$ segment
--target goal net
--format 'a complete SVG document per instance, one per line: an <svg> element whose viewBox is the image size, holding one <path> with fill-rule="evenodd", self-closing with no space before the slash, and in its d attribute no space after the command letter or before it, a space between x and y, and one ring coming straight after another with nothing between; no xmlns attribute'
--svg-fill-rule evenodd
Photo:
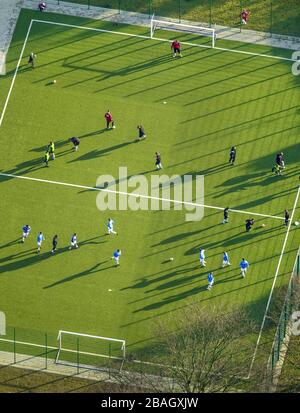
<svg viewBox="0 0 300 413"><path fill-rule="evenodd" d="M111 368L122 368L125 359L126 351L126 344L125 340L111 338L60 330L57 337L58 345L58 350L55 362L74 365L87 368L107 368L108 366Z"/></svg>
<svg viewBox="0 0 300 413"><path fill-rule="evenodd" d="M151 38L160 39L163 37L165 40L166 34L164 33L168 32L170 38L169 40L173 39L177 36L178 37L177 33L181 34L179 39L182 44L188 44L192 45L205 46L215 48L216 36L215 29L193 25L172 22L164 20L157 20L154 16L151 18L150 29L150 34ZM173 32L171 36L170 32Z"/></svg>

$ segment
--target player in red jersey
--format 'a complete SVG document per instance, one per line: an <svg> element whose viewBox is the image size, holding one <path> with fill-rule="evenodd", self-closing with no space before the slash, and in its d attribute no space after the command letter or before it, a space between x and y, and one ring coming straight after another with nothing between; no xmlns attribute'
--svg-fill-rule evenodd
<svg viewBox="0 0 300 413"><path fill-rule="evenodd" d="M247 10L243 10L241 13L241 20L242 24L247 24L249 19L249 17L251 13L251 12Z"/></svg>
<svg viewBox="0 0 300 413"><path fill-rule="evenodd" d="M110 129L110 125L111 123L111 128L115 128L114 120L113 119L112 115L108 109L104 116L106 120L106 125L107 129Z"/></svg>
<svg viewBox="0 0 300 413"><path fill-rule="evenodd" d="M173 50L173 57L176 57L176 53L177 54L181 57L182 57L181 50L181 46L179 41L178 40L174 40L171 45L171 50Z"/></svg>

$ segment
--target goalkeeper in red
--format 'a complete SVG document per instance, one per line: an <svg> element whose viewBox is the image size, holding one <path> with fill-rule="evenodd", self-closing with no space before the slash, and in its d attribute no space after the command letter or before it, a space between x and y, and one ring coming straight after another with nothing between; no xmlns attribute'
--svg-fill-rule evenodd
<svg viewBox="0 0 300 413"><path fill-rule="evenodd" d="M171 50L173 50L173 57L176 57L177 53L180 57L182 57L181 50L181 45L179 41L178 40L174 40L171 45Z"/></svg>

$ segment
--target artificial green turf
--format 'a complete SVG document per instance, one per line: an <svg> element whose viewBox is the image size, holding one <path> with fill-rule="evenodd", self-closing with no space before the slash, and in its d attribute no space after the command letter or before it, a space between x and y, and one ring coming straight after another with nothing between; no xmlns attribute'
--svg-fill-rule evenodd
<svg viewBox="0 0 300 413"><path fill-rule="evenodd" d="M118 166L127 166L129 175L144 174L148 177L154 172L154 153L159 150L166 175L205 174L205 204L282 216L285 208L292 210L298 187L299 162L299 81L291 72L290 62L255 56L189 46L183 47L184 59L172 59L168 43L109 33L102 33L34 22L0 131L2 146L1 172L95 187L98 176L108 174L118 178ZM254 320L261 323L286 233L283 221L259 218L252 232L245 233L244 220L252 215L230 214L230 224L222 225L223 212L207 209L201 222L185 222L185 211L98 211L95 191L1 177L1 215L3 219L0 240L1 280L1 310L5 312L10 329L17 326L18 339L43 342L45 332L49 333L52 345L59 329L126 339L130 350L144 352L155 344L152 328L158 318L171 314L195 299L204 305L230 309L244 307L250 310ZM9 74L2 81L1 103L5 99L30 19L41 17L36 12L22 11L8 57ZM108 23L45 13L43 19L146 35L145 28L112 25ZM292 228L276 286L287 284L299 242L299 232ZM199 268L198 253L201 246L206 248L208 267L215 274L216 284L210 293L206 289L207 270ZM287 51L222 41L223 47L287 56ZM270 173L277 151L284 151L287 167L284 176L275 178ZM41 163L45 147L51 139L57 143L57 159L46 169ZM108 108L112 111L118 128L106 132L103 115ZM241 279L238 266L242 256L249 260L251 266L246 279ZM134 143L137 123L143 123L147 134L146 141ZM112 215L119 236L106 237L106 221ZM36 235L41 229L47 237L40 255L36 255ZM21 228L27 222L33 230L24 245L20 244ZM227 165L229 148L237 145L237 162L235 167ZM115 269L110 258L116 248L122 249L121 266ZM81 137L79 152L73 153L67 139L73 135ZM220 270L223 250L229 251L232 267ZM72 232L77 232L80 249L67 251ZM56 232L59 236L59 252L51 257L51 239ZM36 70L27 67L27 58L31 50L37 54ZM299 207L295 214L299 221ZM165 262L173 256L174 262Z"/></svg>

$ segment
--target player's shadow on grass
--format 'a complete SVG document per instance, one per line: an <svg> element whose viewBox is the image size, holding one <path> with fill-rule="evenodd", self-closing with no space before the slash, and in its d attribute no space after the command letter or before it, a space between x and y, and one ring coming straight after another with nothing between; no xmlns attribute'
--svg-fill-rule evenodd
<svg viewBox="0 0 300 413"><path fill-rule="evenodd" d="M15 174L24 175L30 172L40 169L45 168L45 165L42 158L39 158L35 159L18 164L12 169L8 171L2 171L8 174ZM6 177L7 180L12 179L14 178L12 177Z"/></svg>
<svg viewBox="0 0 300 413"><path fill-rule="evenodd" d="M108 129L107 128L103 128L92 132L91 132L77 136L77 137L81 139L86 137L95 136L106 132L110 132L114 130L112 128Z"/></svg>
<svg viewBox="0 0 300 413"><path fill-rule="evenodd" d="M274 231L278 231L284 229L282 224L281 225L268 229L253 228L250 232L244 232L244 234L239 236L234 236L230 239L221 240L216 242L210 243L205 243L206 249L211 249L218 246L222 246L224 248L233 245L240 244L245 246L244 242L249 241L257 242L255 239L260 236L264 236L266 234L270 234L274 232ZM198 245L190 249L185 252L184 255L192 255L198 253L201 245ZM273 234L268 237L263 237L263 242L268 238L273 238L274 236ZM247 245L252 244L248 242Z"/></svg>
<svg viewBox="0 0 300 413"><path fill-rule="evenodd" d="M131 142L126 142L119 144L111 146L110 147L98 150L93 150L80 156L76 159L71 160L67 163L71 163L79 161L84 161L101 157L110 154L114 151L128 146L129 145L133 144L135 142L129 141Z"/></svg>
<svg viewBox="0 0 300 413"><path fill-rule="evenodd" d="M16 239L0 246L0 249L7 248L9 247L17 244L20 243L21 239L20 237ZM2 176L1 179L3 178Z"/></svg>
<svg viewBox="0 0 300 413"><path fill-rule="evenodd" d="M34 248L30 257L16 261L1 266L0 273L3 273L11 271L21 270L28 266L35 264L37 264L41 261L46 260L49 256L49 252L40 253L38 254L33 252L34 250L37 251Z"/></svg>
<svg viewBox="0 0 300 413"><path fill-rule="evenodd" d="M48 143L42 146L33 148L28 151L30 152L36 152L40 153L41 152L45 153L47 149ZM58 141L53 140L53 141L55 144L55 149L62 147L67 144L68 144L68 140L62 139ZM50 140L49 141L50 143Z"/></svg>
<svg viewBox="0 0 300 413"><path fill-rule="evenodd" d="M61 284L63 284L67 282L70 282L82 277L88 276L93 274L98 273L101 271L108 270L106 269L111 268L111 266L99 269L100 266L111 260L109 259L108 259L95 265L88 269L73 275L64 278L60 280L48 285L42 288L45 289L52 288Z"/></svg>
<svg viewBox="0 0 300 413"><path fill-rule="evenodd" d="M16 254L13 254L4 258L2 258L0 259L0 263L6 262L9 261L16 259L23 258L28 255L32 255L33 251L36 251L36 249L34 248L24 251L22 251Z"/></svg>

